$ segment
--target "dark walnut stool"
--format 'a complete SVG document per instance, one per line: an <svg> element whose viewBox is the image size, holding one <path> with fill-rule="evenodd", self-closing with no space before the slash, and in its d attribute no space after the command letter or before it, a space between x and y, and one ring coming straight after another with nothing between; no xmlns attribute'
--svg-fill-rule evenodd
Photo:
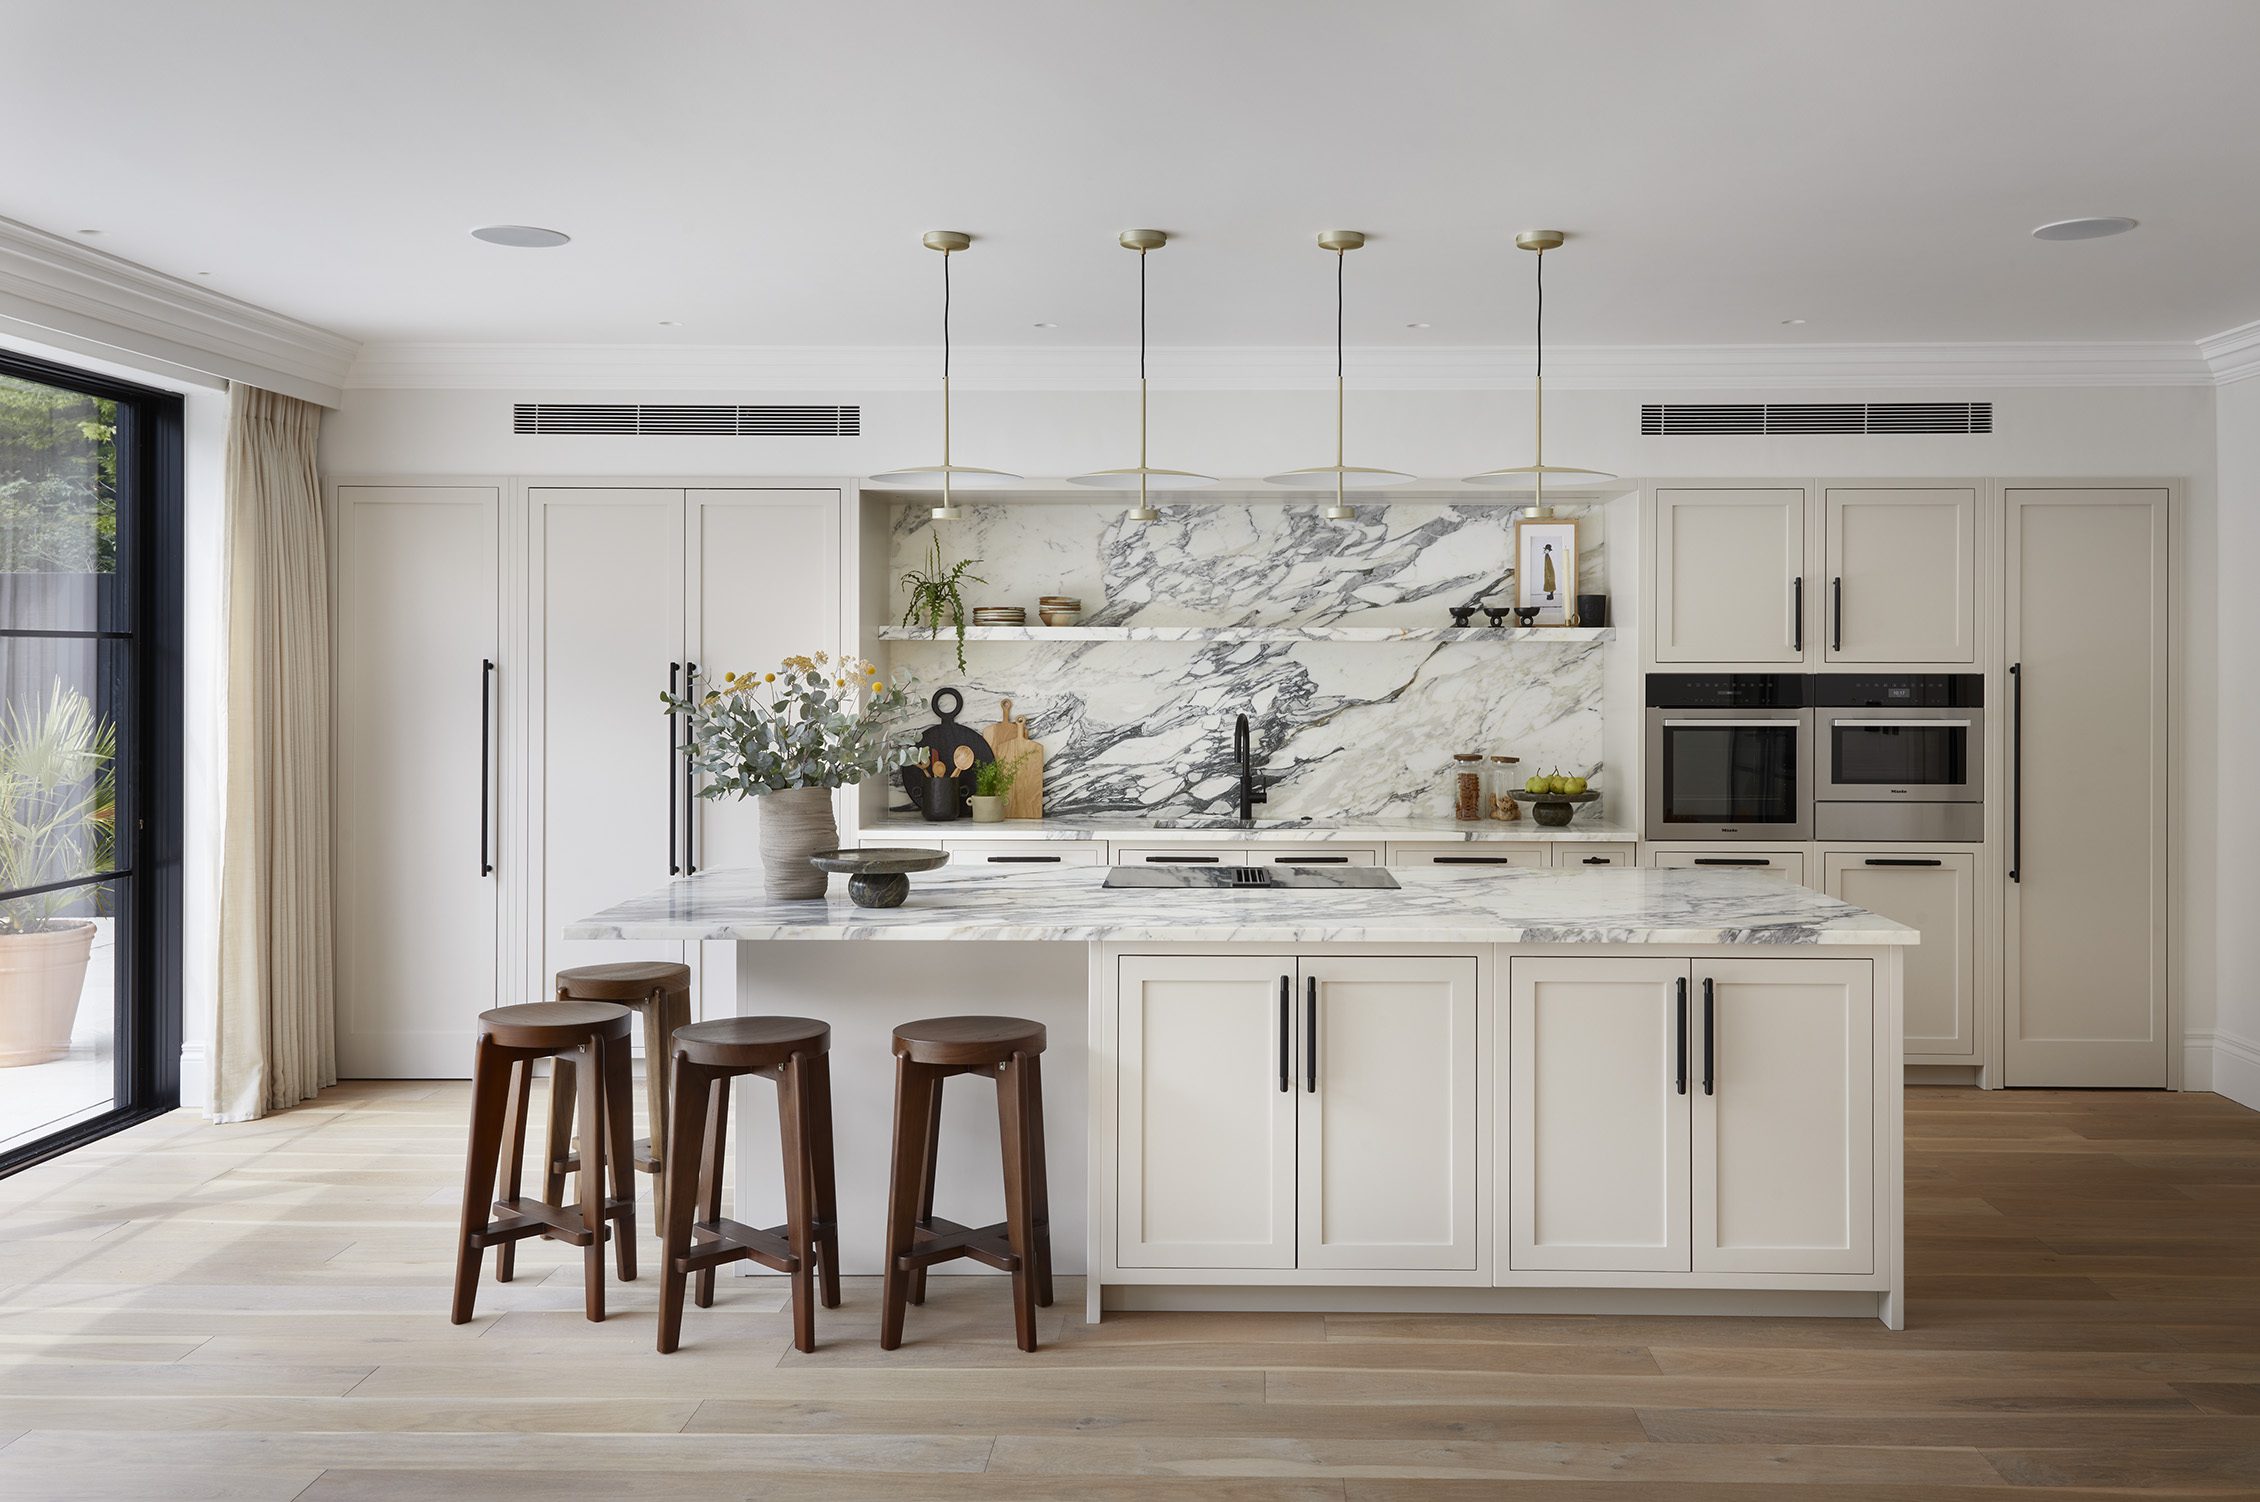
<svg viewBox="0 0 2260 1502"><path fill-rule="evenodd" d="M609 1228L622 1281L634 1279L635 1199L631 1168L630 1056L633 1016L617 1004L571 1001L507 1006L481 1013L474 1061L471 1121L451 1318L458 1325L471 1319L482 1254L488 1246L499 1246L497 1279L511 1281L515 1243L532 1235L558 1240L584 1249L585 1316L594 1322L605 1319L603 1251ZM554 1161L557 1145L571 1141L574 1099L579 1099L581 1145L578 1205L561 1202L556 1174L544 1199L521 1197L532 1067L542 1057L555 1060L548 1135ZM609 1166L613 1197L602 1189ZM496 1194L498 1161L503 1174Z"/></svg>
<svg viewBox="0 0 2260 1502"><path fill-rule="evenodd" d="M653 1175L654 1219L664 1223L664 1171L669 1117L668 1081L669 1039L675 1030L691 1023L691 967L673 962L633 961L573 967L556 972L556 999L613 1003L641 1014L650 1136L633 1143L632 1159L636 1170ZM577 1167L568 1143L553 1143L548 1174L548 1194L555 1199L561 1191L564 1175ZM559 1088L570 1090L570 1073Z"/></svg>
<svg viewBox="0 0 2260 1502"><path fill-rule="evenodd" d="M710 1021L676 1029L672 1044L672 1151L667 1160L658 1349L663 1355L678 1349L686 1281L695 1273L697 1305L712 1307L716 1267L748 1258L790 1276L795 1346L803 1352L815 1350L812 1280L820 1266L823 1307L840 1306L834 1155L831 1122L828 1024L808 1018L757 1016ZM721 1205L731 1081L747 1074L771 1077L778 1089L786 1217L782 1227L761 1229L722 1217Z"/></svg>
<svg viewBox="0 0 2260 1502"><path fill-rule="evenodd" d="M1022 1351L1036 1351L1035 1309L1053 1302L1040 1069L1047 1031L1040 1023L1005 1016L956 1016L910 1022L892 1030L897 1080L883 1288L882 1349L896 1349L901 1343L907 1303L923 1303L928 1267L964 1256L1011 1274L1017 1341ZM1007 1219L998 1224L971 1229L934 1215L942 1084L950 1076L976 1073L996 1079Z"/></svg>

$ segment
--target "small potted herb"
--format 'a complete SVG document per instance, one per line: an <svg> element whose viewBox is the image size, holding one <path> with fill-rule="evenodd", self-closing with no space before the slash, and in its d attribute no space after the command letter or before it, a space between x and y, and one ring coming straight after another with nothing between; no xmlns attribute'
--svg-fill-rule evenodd
<svg viewBox="0 0 2260 1502"><path fill-rule="evenodd" d="M969 801L973 822L1003 822L1005 805L1017 776L1017 765L1000 759L980 764L975 769L975 792Z"/></svg>
<svg viewBox="0 0 2260 1502"><path fill-rule="evenodd" d="M957 648L957 668L960 673L967 671L964 650L967 611L958 586L966 579L986 583L986 579L968 572L977 559L964 559L945 568L942 562L941 540L938 533L933 536L928 566L905 571L899 583L910 592L902 623L906 627L924 621L931 636L937 637L946 618L954 624Z"/></svg>

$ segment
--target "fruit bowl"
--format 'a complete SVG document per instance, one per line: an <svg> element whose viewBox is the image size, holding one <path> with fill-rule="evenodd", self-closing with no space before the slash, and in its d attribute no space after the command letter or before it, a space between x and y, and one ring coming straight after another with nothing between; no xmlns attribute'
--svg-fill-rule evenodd
<svg viewBox="0 0 2260 1502"><path fill-rule="evenodd" d="M1569 793L1517 791L1511 795L1517 800L1530 804L1534 823L1547 827L1566 827L1573 819L1576 805L1595 801L1601 796L1598 790L1589 788L1583 792Z"/></svg>

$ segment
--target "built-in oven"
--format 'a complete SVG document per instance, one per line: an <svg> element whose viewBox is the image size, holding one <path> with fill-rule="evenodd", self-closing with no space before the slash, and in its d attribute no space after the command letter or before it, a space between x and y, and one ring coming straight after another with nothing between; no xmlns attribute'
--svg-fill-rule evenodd
<svg viewBox="0 0 2260 1502"><path fill-rule="evenodd" d="M1645 831L1650 840L1805 840L1812 836L1813 722L1805 674L1657 674L1647 676L1646 798Z"/></svg>
<svg viewBox="0 0 2260 1502"><path fill-rule="evenodd" d="M1823 674L1813 679L1819 772L1814 815L1816 839L1977 841L1983 838L1984 727L1982 674Z"/></svg>

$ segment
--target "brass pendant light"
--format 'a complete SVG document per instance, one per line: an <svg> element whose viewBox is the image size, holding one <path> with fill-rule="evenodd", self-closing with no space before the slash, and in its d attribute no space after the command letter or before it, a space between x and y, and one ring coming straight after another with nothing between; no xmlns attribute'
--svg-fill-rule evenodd
<svg viewBox="0 0 2260 1502"><path fill-rule="evenodd" d="M961 476L1011 480L1019 477L1003 471L954 464L951 443L950 340L950 290L949 257L970 247L971 237L961 231L926 231L921 243L943 255L943 361L942 370L943 432L942 457L939 465L907 468L868 477L868 483L879 487L922 490L940 487L940 504L932 509L929 516L936 521L959 520L963 513L953 504L953 478Z"/></svg>
<svg viewBox="0 0 2260 1502"><path fill-rule="evenodd" d="M1543 255L1547 250L1560 248L1566 238L1560 230L1531 230L1516 235L1515 246L1536 254L1536 331L1534 377L1534 462L1529 465L1496 469L1465 477L1466 484L1520 489L1527 483L1532 490L1531 515L1546 515L1544 488L1549 476L1559 484L1576 484L1616 478L1609 472L1572 466L1547 465L1543 443Z"/></svg>
<svg viewBox="0 0 2260 1502"><path fill-rule="evenodd" d="M1337 256L1336 397L1336 452L1333 464L1295 470L1267 477L1266 483L1295 488L1334 490L1334 502L1322 512L1327 519L1348 520L1356 514L1346 501L1345 489L1386 487L1412 481L1413 475L1381 469L1347 466L1344 461L1343 256L1365 244L1364 233L1352 230L1327 230L1317 236L1319 246Z"/></svg>
<svg viewBox="0 0 2260 1502"><path fill-rule="evenodd" d="M1137 253L1139 272L1139 428L1138 461L1136 467L1105 470L1071 477L1071 483L1097 488L1138 489L1138 505L1126 514L1126 520L1143 523L1157 520L1160 514L1150 505L1149 490L1191 489L1215 483L1213 477L1192 472L1150 468L1147 459L1147 333L1146 256L1168 244L1165 232L1149 229L1125 230L1118 238L1119 244Z"/></svg>

